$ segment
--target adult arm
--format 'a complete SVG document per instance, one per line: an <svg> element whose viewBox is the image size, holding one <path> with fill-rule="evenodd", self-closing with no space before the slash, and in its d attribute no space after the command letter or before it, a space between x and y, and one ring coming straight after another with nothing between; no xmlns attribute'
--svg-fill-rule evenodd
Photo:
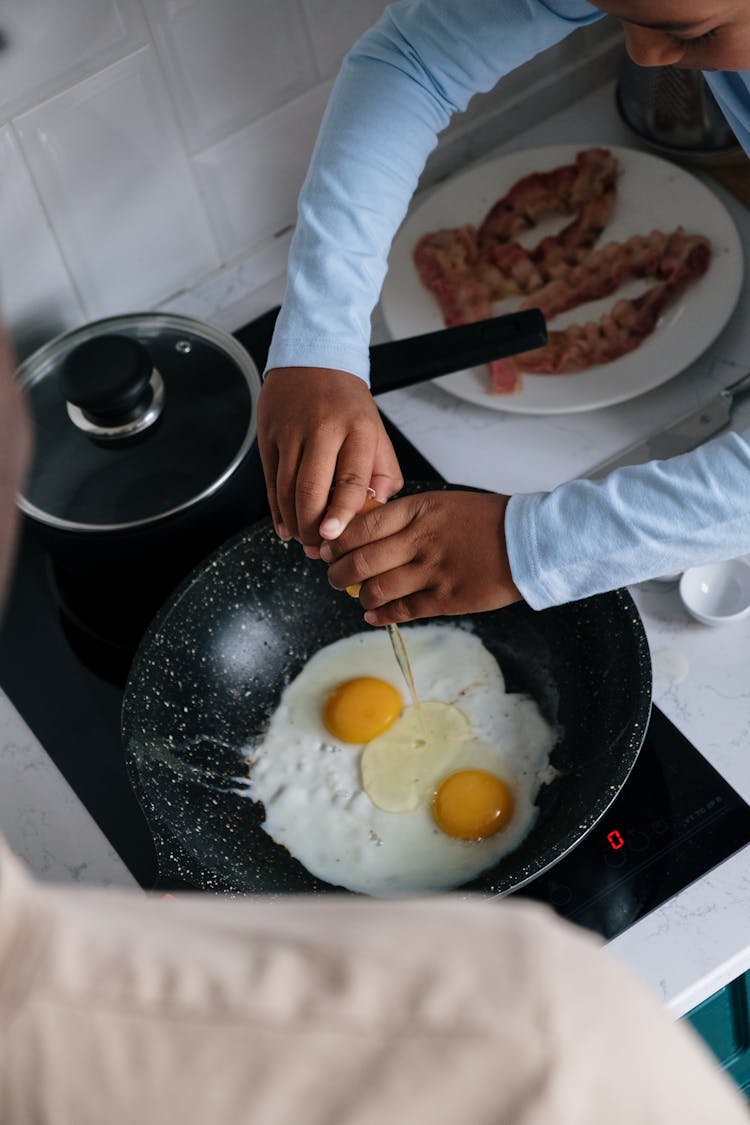
<svg viewBox="0 0 750 1125"><path fill-rule="evenodd" d="M537 903L473 901L463 895L389 901L333 895L285 896L281 901L250 895L233 902L214 895L177 896L173 902L115 891L38 886L8 857L0 843L0 1119L17 1125L67 1121L82 1125L279 1123L370 1125L376 1121L527 1125L544 1120L564 1125L626 1125L641 1121L748 1125L743 1098L689 1026L672 1022L660 1003L593 938ZM601 1029L601 1011L618 1013L617 1051Z"/></svg>

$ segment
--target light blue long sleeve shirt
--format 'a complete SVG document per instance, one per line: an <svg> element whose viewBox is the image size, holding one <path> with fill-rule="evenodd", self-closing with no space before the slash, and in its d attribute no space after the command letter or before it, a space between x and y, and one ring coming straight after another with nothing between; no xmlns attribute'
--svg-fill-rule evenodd
<svg viewBox="0 0 750 1125"><path fill-rule="evenodd" d="M585 0L405 0L389 7L377 25L363 36L345 59L326 111L299 202L299 217L290 251L286 290L269 355L268 366L312 366L344 370L368 378L370 317L384 280L391 241L404 217L427 157L453 114L465 108L473 94L491 89L501 77L577 28L597 20L602 14ZM600 482L572 481L548 493L520 494L512 498L506 510L506 535L513 580L533 608L545 608L707 561L750 553L750 431L742 435L729 434L688 455L615 472ZM710 74L708 80L740 142L750 153L750 73Z"/></svg>

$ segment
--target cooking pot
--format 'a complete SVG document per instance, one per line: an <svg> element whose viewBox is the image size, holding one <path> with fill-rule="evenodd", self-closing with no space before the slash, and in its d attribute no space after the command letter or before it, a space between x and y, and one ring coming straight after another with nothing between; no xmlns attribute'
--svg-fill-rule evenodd
<svg viewBox="0 0 750 1125"><path fill-rule="evenodd" d="M122 716L123 747L131 780L155 839L163 881L233 892L331 891L262 830L263 808L243 795L247 750L263 733L285 687L314 653L329 643L363 630L361 605L328 585L326 566L306 558L299 547L279 542L269 519L264 518L223 545L185 580L160 610L136 652L126 686ZM474 632L500 663L508 691L531 695L558 735L551 759L557 776L540 790L538 819L522 844L467 887L492 896L520 887L559 860L585 836L614 800L637 758L648 723L651 697L649 650L640 616L629 594L624 589L537 613L521 602L497 611L454 619ZM452 486L416 481L405 487L407 493Z"/></svg>
<svg viewBox="0 0 750 1125"><path fill-rule="evenodd" d="M52 576L65 616L82 630L131 652L157 608L179 580L211 550L241 528L267 512L266 493L256 439L256 408L262 380L252 359L235 337L200 321L164 313L138 313L100 320L53 339L24 362L18 373L32 409L36 434L35 457L19 504L27 521L43 540L52 560ZM543 316L536 309L371 348L372 382L374 394L539 346L546 340Z"/></svg>

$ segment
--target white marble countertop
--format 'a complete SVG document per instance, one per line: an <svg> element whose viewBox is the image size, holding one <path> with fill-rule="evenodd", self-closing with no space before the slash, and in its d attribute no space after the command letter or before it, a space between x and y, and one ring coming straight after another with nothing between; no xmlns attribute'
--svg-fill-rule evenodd
<svg viewBox="0 0 750 1125"><path fill-rule="evenodd" d="M655 390L620 405L586 413L539 416L500 413L463 403L431 383L379 396L379 406L443 475L454 482L508 492L546 490L586 472L605 459L690 411L750 369L750 327L745 316L750 288L747 275L736 311L716 341L686 371ZM654 702L747 801L750 797L750 619L720 629L698 625L682 607L676 585L653 582L632 590L645 624L654 663ZM750 846L614 939L609 946L661 995L672 1012L680 1016L750 966ZM553 143L635 144L616 112L612 87L600 89L496 152ZM734 197L703 175L725 204L740 228L746 259L750 263L750 214ZM733 414L732 429L750 427L750 402L744 401ZM376 332L385 335L381 320L376 320Z"/></svg>
<svg viewBox="0 0 750 1125"><path fill-rule="evenodd" d="M682 375L633 401L594 412L553 416L503 414L462 403L430 383L379 397L380 406L442 474L454 481L509 492L548 489L579 474L699 404L750 368L750 324L743 323L750 285L747 280L737 310L717 340ZM746 800L750 800L750 620L718 630L698 625L681 609L675 585L651 583L633 591L645 623L654 661L654 699L666 714ZM718 867L608 944L656 992L675 1015L681 1015L750 966L750 846ZM0 823L12 845L44 879L134 885L134 880L0 690ZM556 142L634 144L614 110L613 90L606 86L497 151ZM256 289L251 276L243 288L242 269L169 303L168 308L234 329L279 301L281 281ZM750 249L750 215L718 185L715 189L739 224L746 252ZM750 425L749 402L736 415L732 426L740 430ZM383 338L382 322L375 316L374 339Z"/></svg>

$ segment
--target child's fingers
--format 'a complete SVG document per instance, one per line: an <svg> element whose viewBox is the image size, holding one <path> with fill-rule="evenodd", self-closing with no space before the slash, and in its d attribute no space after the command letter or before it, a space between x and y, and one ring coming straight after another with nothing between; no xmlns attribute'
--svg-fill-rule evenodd
<svg viewBox="0 0 750 1125"><path fill-rule="evenodd" d="M433 592L429 590L425 590L390 602L374 610L368 610L365 614L365 619L369 625L380 626L404 623L421 618L436 616L440 613Z"/></svg>
<svg viewBox="0 0 750 1125"><path fill-rule="evenodd" d="M410 520L409 497L387 503L374 503L373 508L355 516L351 523L337 539L323 544L321 550L321 557L326 563L333 564L360 548L378 543L384 539L395 536ZM352 577L351 581L360 580Z"/></svg>
<svg viewBox="0 0 750 1125"><path fill-rule="evenodd" d="M366 610L377 609L390 603L403 599L419 592L428 585L428 578L422 568L410 562L379 573L363 583L359 595L359 600Z"/></svg>
<svg viewBox="0 0 750 1125"><path fill-rule="evenodd" d="M375 576L381 576L397 567L402 567L411 562L414 556L414 548L410 537L406 531L400 531L395 534L371 541L367 539L362 546L358 546L330 565L328 573L329 582L335 589L342 589L374 580Z"/></svg>

